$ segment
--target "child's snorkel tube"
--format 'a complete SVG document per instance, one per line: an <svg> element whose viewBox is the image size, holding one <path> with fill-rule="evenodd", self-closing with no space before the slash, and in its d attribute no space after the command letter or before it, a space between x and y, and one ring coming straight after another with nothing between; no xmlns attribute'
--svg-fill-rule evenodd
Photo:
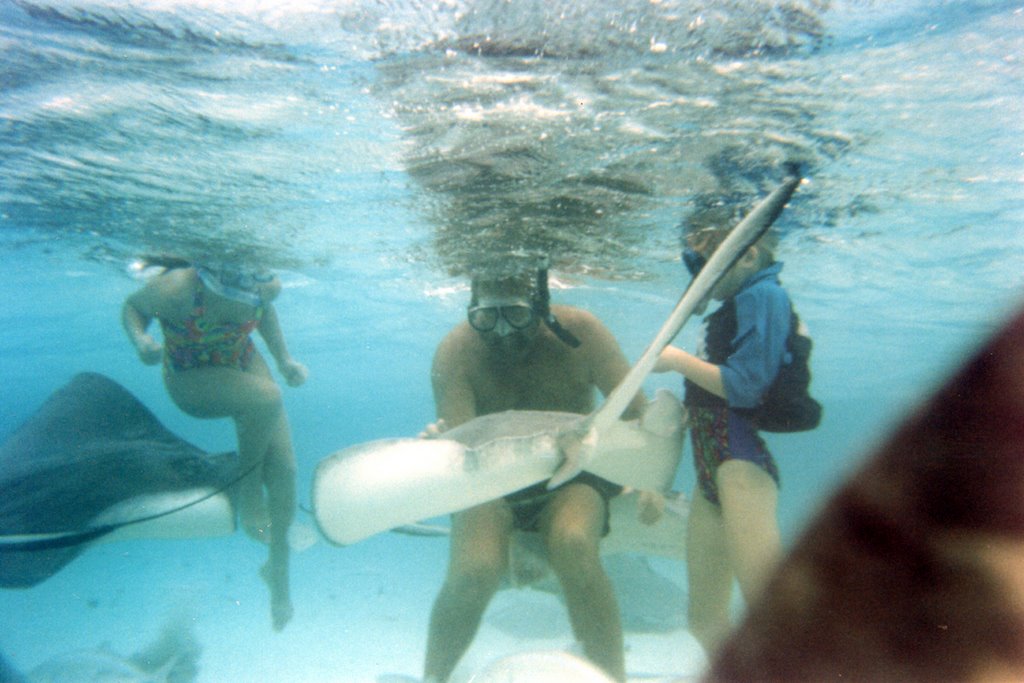
<svg viewBox="0 0 1024 683"><path fill-rule="evenodd" d="M567 329L561 325L557 319L550 311L550 294L548 284L548 275L549 259L545 255L539 264L536 276L535 290L532 303L535 312L556 337L571 348L578 348L581 343L579 339Z"/></svg>

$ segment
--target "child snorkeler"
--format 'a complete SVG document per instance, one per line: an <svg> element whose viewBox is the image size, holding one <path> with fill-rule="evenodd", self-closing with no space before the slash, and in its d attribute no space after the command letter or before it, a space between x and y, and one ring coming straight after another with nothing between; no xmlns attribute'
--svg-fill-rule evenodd
<svg viewBox="0 0 1024 683"><path fill-rule="evenodd" d="M710 658L730 628L730 607L734 577L748 603L756 598L779 559L781 546L777 517L779 475L775 461L759 435L753 414L784 363L790 362L787 345L792 316L790 299L777 278L783 264L775 262L770 235L752 245L718 283L709 296L723 304L705 319L705 337L697 356L670 345L661 354L655 372L676 371L685 377L685 397L699 488L693 497L687 532L688 610L690 629ZM721 215L723 206L703 210L688 219L684 262L694 276L730 231L725 226L733 216ZM707 300L697 309L703 313Z"/></svg>

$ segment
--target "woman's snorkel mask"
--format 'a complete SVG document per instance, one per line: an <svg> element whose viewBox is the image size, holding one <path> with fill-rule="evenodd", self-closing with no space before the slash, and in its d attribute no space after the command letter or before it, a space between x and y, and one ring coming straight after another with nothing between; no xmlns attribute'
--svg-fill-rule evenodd
<svg viewBox="0 0 1024 683"><path fill-rule="evenodd" d="M255 307L264 305L261 287L273 281L273 274L263 271L249 271L226 268L214 268L197 265L196 270L200 279L205 286L219 296Z"/></svg>

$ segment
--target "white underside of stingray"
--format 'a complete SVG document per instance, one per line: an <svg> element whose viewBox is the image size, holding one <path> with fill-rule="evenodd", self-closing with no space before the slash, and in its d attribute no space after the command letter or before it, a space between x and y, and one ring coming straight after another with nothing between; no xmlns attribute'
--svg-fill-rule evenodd
<svg viewBox="0 0 1024 683"><path fill-rule="evenodd" d="M346 545L398 526L479 505L551 478L561 461L556 440L561 430L572 429L587 417L565 413L533 411L509 411L476 419L448 433L441 439L396 439L375 441L345 449L321 461L314 479L313 502L316 519L324 535L334 543ZM662 391L639 420L619 421L606 433L586 470L616 483L642 489L665 490L671 483L681 455L682 409L675 397Z"/></svg>
<svg viewBox="0 0 1024 683"><path fill-rule="evenodd" d="M225 492L206 487L148 495L127 500L106 510L93 521L92 526L112 525L116 527L113 531L99 538L98 542L110 542L134 539L182 539L227 536L236 530L236 517L230 496ZM316 533L309 525L296 521L290 525L288 532L288 545L293 552L305 551L319 540ZM169 509L178 510L169 516L160 513ZM140 522L133 520L146 519Z"/></svg>
<svg viewBox="0 0 1024 683"><path fill-rule="evenodd" d="M116 525L115 530L98 539L105 542L142 538L149 539L178 539L229 535L235 531L234 514L231 501L227 494L210 488L199 488L145 495L126 500L107 509L95 518L90 526ZM170 515L160 515L164 510L178 510ZM147 521L126 524L124 522L139 519Z"/></svg>

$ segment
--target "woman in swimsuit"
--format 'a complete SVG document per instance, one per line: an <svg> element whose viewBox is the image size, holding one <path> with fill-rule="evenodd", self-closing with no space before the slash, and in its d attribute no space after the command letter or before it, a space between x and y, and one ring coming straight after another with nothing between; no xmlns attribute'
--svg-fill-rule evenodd
<svg viewBox="0 0 1024 683"><path fill-rule="evenodd" d="M306 368L289 356L272 302L281 289L277 278L206 268L173 261L158 264L166 269L125 301L122 322L142 361L152 366L162 361L165 386L178 408L197 418L233 418L236 428L241 473L253 471L239 483L239 518L248 535L269 543L269 557L261 572L270 589L274 630L282 630L293 614L289 591L287 531L294 517L296 468L289 427L279 388L251 338L253 329L259 332L289 386L298 386L306 380ZM146 331L154 318L160 322L164 341L163 347Z"/></svg>

